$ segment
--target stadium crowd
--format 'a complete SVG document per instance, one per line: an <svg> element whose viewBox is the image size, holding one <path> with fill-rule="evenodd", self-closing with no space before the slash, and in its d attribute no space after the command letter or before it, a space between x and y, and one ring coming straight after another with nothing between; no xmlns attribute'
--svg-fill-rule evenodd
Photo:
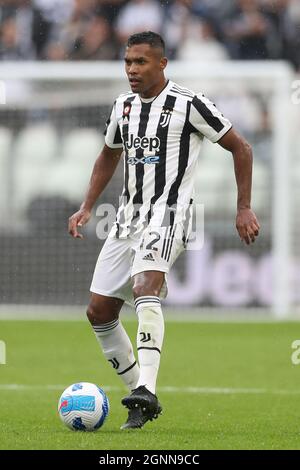
<svg viewBox="0 0 300 470"><path fill-rule="evenodd" d="M113 60L122 58L124 41L131 33L143 30L153 30L162 34L165 38L168 45L168 56L173 59L214 60L241 59L287 59L298 71L300 67L300 0L205 0L33 0L0 0L0 60Z"/></svg>

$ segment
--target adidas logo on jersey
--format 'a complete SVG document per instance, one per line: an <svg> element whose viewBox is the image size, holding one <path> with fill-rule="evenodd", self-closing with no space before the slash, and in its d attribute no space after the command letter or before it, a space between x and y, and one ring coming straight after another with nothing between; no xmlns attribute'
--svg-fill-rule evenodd
<svg viewBox="0 0 300 470"><path fill-rule="evenodd" d="M152 253L149 253L142 258L144 260L146 260L155 261L153 256Z"/></svg>

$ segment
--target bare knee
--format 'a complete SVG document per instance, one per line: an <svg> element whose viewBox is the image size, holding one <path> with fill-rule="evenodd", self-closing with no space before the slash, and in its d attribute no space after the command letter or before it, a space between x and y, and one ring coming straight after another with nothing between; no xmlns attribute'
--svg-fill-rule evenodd
<svg viewBox="0 0 300 470"><path fill-rule="evenodd" d="M137 297L149 295L159 297L160 293L164 280L164 274L160 272L156 272L150 271L152 272L146 272L137 274L134 278L134 282L132 290L133 292L134 298L139 298Z"/></svg>
<svg viewBox="0 0 300 470"><path fill-rule="evenodd" d="M145 284L135 284L133 287L133 294L135 299L139 297L144 296L150 295L159 297L160 291L161 290L157 288L153 288L149 289L149 287L144 285Z"/></svg>
<svg viewBox="0 0 300 470"><path fill-rule="evenodd" d="M102 323L101 318L103 317L102 313L103 313L101 308L99 309L96 305L91 302L90 302L87 308L86 313L87 316L90 323L93 324L97 324Z"/></svg>
<svg viewBox="0 0 300 470"><path fill-rule="evenodd" d="M111 322L119 317L119 313L123 305L123 301L119 299L110 298L93 294L92 296L86 312L89 321L92 325L97 324L101 324Z"/></svg>

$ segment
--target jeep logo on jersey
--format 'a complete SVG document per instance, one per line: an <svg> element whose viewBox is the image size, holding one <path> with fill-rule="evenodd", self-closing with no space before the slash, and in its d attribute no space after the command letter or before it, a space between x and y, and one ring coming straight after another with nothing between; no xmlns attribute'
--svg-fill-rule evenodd
<svg viewBox="0 0 300 470"><path fill-rule="evenodd" d="M160 145L160 139L157 137L134 137L134 135L133 134L129 134L128 139L125 143L126 148L129 150L133 148L134 149L140 149L147 150L151 152L155 151L159 151Z"/></svg>

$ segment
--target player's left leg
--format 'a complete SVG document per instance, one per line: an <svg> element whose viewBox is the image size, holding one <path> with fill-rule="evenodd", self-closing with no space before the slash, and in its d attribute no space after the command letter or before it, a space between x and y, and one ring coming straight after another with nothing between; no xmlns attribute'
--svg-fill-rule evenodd
<svg viewBox="0 0 300 470"><path fill-rule="evenodd" d="M185 247L185 233L183 224L173 224L169 226L147 226L140 239L134 248L135 254L131 270L131 274L133 281L133 293L139 322L137 338L137 344L140 373L136 388L130 395L124 398L122 402L129 410L128 419L122 429L142 427L147 421L157 417L161 411L161 407L156 396L156 383L160 362L160 357L164 334L164 320L161 308L160 298L166 296L166 277L172 265Z"/></svg>
<svg viewBox="0 0 300 470"><path fill-rule="evenodd" d="M137 428L142 427L147 421L157 417L161 413L162 409L155 394L156 390L156 382L159 368L161 351L164 333L164 321L159 296L164 280L165 273L158 271L147 271L136 274L133 278L133 291L135 302L136 310L139 322L137 336L137 346L140 369L139 379L135 390L121 401L129 410L129 414L127 422L123 425L122 429Z"/></svg>

